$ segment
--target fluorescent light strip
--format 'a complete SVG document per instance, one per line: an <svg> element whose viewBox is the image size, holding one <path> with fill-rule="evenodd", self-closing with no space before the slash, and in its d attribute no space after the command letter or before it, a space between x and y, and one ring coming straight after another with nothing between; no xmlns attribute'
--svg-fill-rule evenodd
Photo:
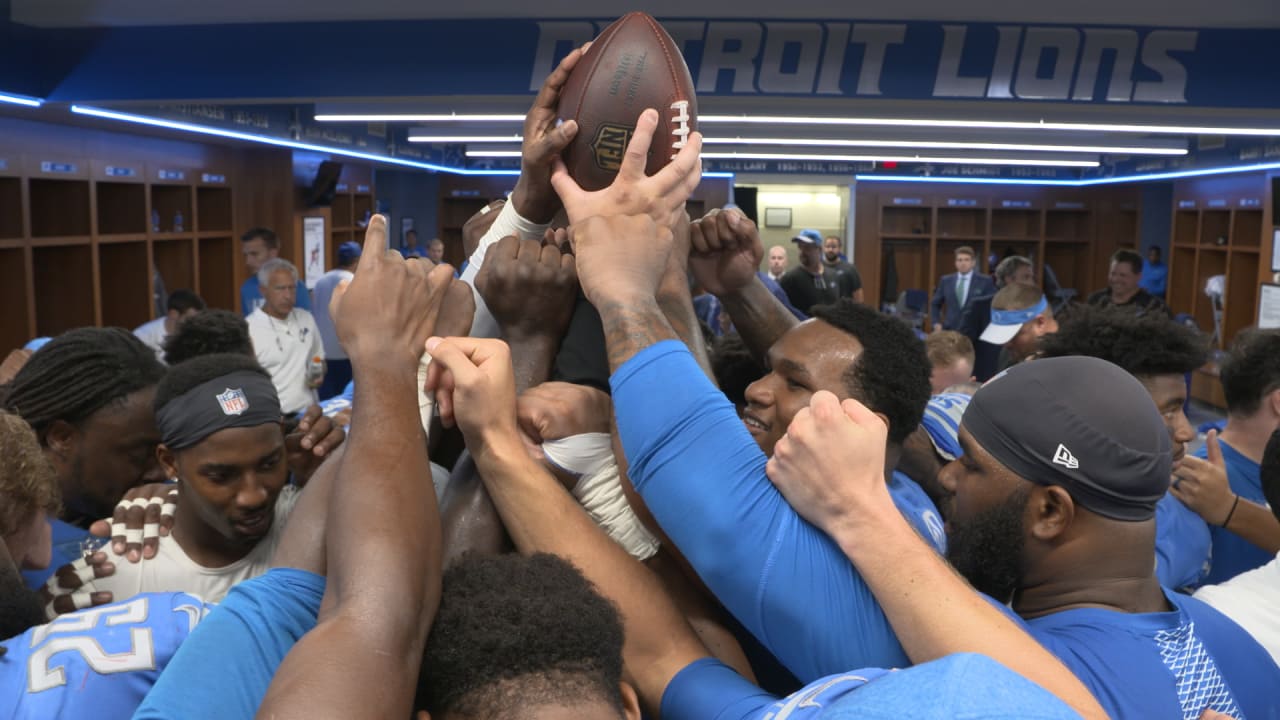
<svg viewBox="0 0 1280 720"><path fill-rule="evenodd" d="M854 179L861 182L903 182L973 184L1013 185L1064 186L1079 186L1082 181L1072 180L1042 180L1002 178L927 177L888 175L857 174Z"/></svg>
<svg viewBox="0 0 1280 720"><path fill-rule="evenodd" d="M842 161L857 162L898 162L954 164L1028 166L1063 167L1079 167L1086 168L1097 167L1101 164L1095 160L1057 160L950 157L925 157L905 155L837 155L815 154L749 153L704 153L700 157L711 160L764 160L838 162Z"/></svg>
<svg viewBox="0 0 1280 720"><path fill-rule="evenodd" d="M782 146L823 147L868 147L942 149L967 149L971 150L1116 154L1183 156L1189 154L1186 148L1142 146L1070 145L944 141L845 139L780 138L704 137L704 145ZM519 143L523 139L520 135L492 136L420 136L410 135L408 139L413 142L471 144L482 144Z"/></svg>
<svg viewBox="0 0 1280 720"><path fill-rule="evenodd" d="M1280 127L1264 128L1124 124L1120 123L954 120L932 119L828 117L702 115L698 117L698 123L715 124L725 123L735 124L812 125L950 128L1078 131L1159 134L1181 134L1263 136L1280 135Z"/></svg>
<svg viewBox="0 0 1280 720"><path fill-rule="evenodd" d="M896 175L859 174L854 177L857 181L880 182L950 183L963 184L1035 185L1048 186L1063 186L1080 187L1107 184L1154 181L1271 170L1280 169L1280 162L1262 164L1155 173L1077 180L990 178L926 177Z"/></svg>
<svg viewBox="0 0 1280 720"><path fill-rule="evenodd" d="M522 156L522 152L518 150L470 150L465 153L467 157L484 158L517 158Z"/></svg>
<svg viewBox="0 0 1280 720"><path fill-rule="evenodd" d="M315 115L314 120L321 122L518 122L523 123L525 114L450 114L323 114Z"/></svg>
<svg viewBox="0 0 1280 720"><path fill-rule="evenodd" d="M736 145L838 147L868 147L940 149L967 149L972 150L1081 153L1162 155L1181 156L1189 154L1186 148L1142 146L1070 145L949 141L791 138L724 138L704 137L704 145Z"/></svg>
<svg viewBox="0 0 1280 720"><path fill-rule="evenodd" d="M1042 130L1160 134L1180 134L1254 136L1280 136L1280 126L1268 128L1189 125L1148 125L1125 123L965 120L889 118L796 116L700 115L698 119L699 123L716 124L757 124L906 127ZM316 115L315 120L325 122L523 122L524 114L385 114L330 114Z"/></svg>
<svg viewBox="0 0 1280 720"><path fill-rule="evenodd" d="M44 101L41 99L25 96L5 93L0 93L0 103L4 103L20 105L30 107L38 107L42 106Z"/></svg>
<svg viewBox="0 0 1280 720"><path fill-rule="evenodd" d="M414 135L410 134L407 139L411 142L422 143L464 144L505 143L521 143L523 139L521 135L491 136L436 136Z"/></svg>
<svg viewBox="0 0 1280 720"><path fill-rule="evenodd" d="M297 149L320 152L426 170L463 175L518 175L520 170L480 170L454 167L367 153L341 148L318 145L223 129L113 111L84 106L72 105L71 109L73 113L150 126Z"/></svg>

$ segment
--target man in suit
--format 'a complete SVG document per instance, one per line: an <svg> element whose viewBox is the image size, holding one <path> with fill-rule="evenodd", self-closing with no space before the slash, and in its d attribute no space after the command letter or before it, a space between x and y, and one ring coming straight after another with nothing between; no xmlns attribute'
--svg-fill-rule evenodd
<svg viewBox="0 0 1280 720"><path fill-rule="evenodd" d="M994 294L996 288L991 278L975 271L976 254L971 247L963 246L955 249L955 263L956 273L944 275L934 293L931 305L931 317L933 329L959 330L963 311L969 300L985 295ZM940 315L945 304L945 313L940 324Z"/></svg>

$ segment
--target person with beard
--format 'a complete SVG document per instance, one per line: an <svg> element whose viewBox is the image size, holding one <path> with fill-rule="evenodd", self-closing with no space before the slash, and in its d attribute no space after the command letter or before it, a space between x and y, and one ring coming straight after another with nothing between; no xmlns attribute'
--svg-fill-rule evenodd
<svg viewBox="0 0 1280 720"><path fill-rule="evenodd" d="M859 667L899 667L909 661L877 602L851 562L787 505L765 474L765 464L793 418L819 389L864 401L890 424L886 450L886 486L897 507L919 533L941 550L944 539L938 511L916 483L893 470L904 438L918 427L930 393L928 360L922 344L904 324L848 299L816 310L817 318L800 324L768 291L755 274L764 252L755 225L735 210L718 213L691 226L690 265L696 280L723 302L752 353L764 359L769 373L748 388L743 417L703 372L688 347L679 341L655 295L674 243L667 214L650 209L684 199L665 189L663 173L648 179L639 169L656 118L643 115L617 181L605 191L588 193L578 188L561 168L553 179L570 217L579 279L586 297L600 311L608 353L617 427L643 518L645 506L714 595L801 683ZM634 204L646 215L621 215ZM819 252L820 235L810 246ZM688 481L695 468L700 481Z"/></svg>
<svg viewBox="0 0 1280 720"><path fill-rule="evenodd" d="M280 405L270 377L251 357L234 354L215 354L194 359L173 368L159 386L155 397L156 419L162 436L157 454L168 476L177 478L182 491L171 534L160 538L156 556L137 563L123 561L123 556L109 549L115 573L85 583L86 591L109 592L117 602L145 592L185 591L218 603L235 584L264 573L283 532L284 524L300 493L287 483L289 475Z"/></svg>
<svg viewBox="0 0 1280 720"><path fill-rule="evenodd" d="M1155 574L1156 505L1167 489L1172 461L1169 435L1143 384L1117 366L1093 357L1062 357L1018 365L993 379L974 396L962 420L959 437L965 456L945 469L941 481L954 494L947 556L974 587L1022 616L1030 633L1074 671L1113 718L1198 717L1206 708L1236 717L1275 717L1280 711L1280 669L1242 628L1203 602L1163 589Z"/></svg>
<svg viewBox="0 0 1280 720"><path fill-rule="evenodd" d="M1079 306L1061 321L1058 332L1044 336L1040 344L1039 357L1087 356L1102 359L1121 367L1140 381L1159 411L1171 439L1172 473L1178 473L1185 467L1202 467L1199 460L1187 456L1187 445L1197 436L1185 413L1187 398L1187 375L1204 364L1208 354L1206 338L1196 330L1172 321L1159 312L1141 316L1119 310ZM1157 575L1164 587L1178 589L1198 586L1209 571L1211 539L1207 524L1172 491L1161 499L1157 508L1156 527Z"/></svg>
<svg viewBox="0 0 1280 720"><path fill-rule="evenodd" d="M94 520L110 516L116 504L129 488L166 479L155 455L158 437L152 405L156 386L166 371L152 350L126 330L118 328L79 328L62 334L34 353L9 384L0 388L0 407L21 417L32 427L57 478L64 507L59 517L50 519L53 549L50 568L23 573L29 588L40 588L58 568L80 556L80 544L90 537L87 529Z"/></svg>
<svg viewBox="0 0 1280 720"><path fill-rule="evenodd" d="M841 243L840 238L833 236L826 236L823 241L823 264L837 274L841 297L861 303L864 296L861 278L854 266L846 261L841 251Z"/></svg>

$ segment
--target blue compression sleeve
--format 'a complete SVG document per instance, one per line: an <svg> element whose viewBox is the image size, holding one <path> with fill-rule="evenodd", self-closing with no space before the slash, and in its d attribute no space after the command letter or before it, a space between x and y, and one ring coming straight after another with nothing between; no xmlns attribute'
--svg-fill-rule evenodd
<svg viewBox="0 0 1280 720"><path fill-rule="evenodd" d="M616 416L632 482L656 519L715 595L802 682L860 667L903 667L909 662L871 591L838 547L823 533L801 519L765 476L766 459L726 398L706 378L683 343L664 341L635 354L611 379Z"/></svg>

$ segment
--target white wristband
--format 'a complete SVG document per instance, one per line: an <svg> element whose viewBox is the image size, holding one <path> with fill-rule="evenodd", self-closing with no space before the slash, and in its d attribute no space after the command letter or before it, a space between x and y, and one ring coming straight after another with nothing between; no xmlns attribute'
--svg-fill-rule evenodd
<svg viewBox="0 0 1280 720"><path fill-rule="evenodd" d="M580 477L571 492L592 518L612 539L637 560L644 561L655 555L661 545L656 537L645 528L630 506L622 487L620 471L612 452L610 437L608 433L588 433L542 444L544 453L552 463Z"/></svg>

